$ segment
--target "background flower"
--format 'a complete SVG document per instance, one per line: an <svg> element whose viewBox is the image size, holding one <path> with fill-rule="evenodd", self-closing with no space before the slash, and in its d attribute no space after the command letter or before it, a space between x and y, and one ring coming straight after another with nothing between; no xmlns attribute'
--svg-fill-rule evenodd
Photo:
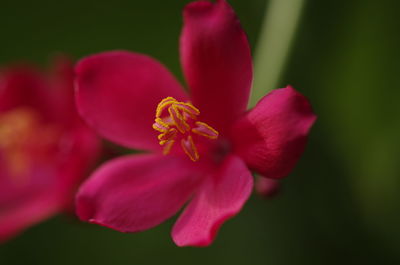
<svg viewBox="0 0 400 265"><path fill-rule="evenodd" d="M71 62L63 58L59 58L52 68L50 73L42 73L33 66L26 65L12 66L0 70L0 237L0 241L6 240L27 228L59 212L70 208L76 188L86 175L98 156L99 148L99 141L96 135L81 121L76 112L73 99L72 72Z"/></svg>

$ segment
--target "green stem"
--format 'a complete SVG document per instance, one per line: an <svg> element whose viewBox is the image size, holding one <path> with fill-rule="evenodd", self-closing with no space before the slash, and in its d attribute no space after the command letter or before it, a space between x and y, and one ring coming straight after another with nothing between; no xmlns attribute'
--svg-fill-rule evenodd
<svg viewBox="0 0 400 265"><path fill-rule="evenodd" d="M254 106L259 99L269 91L277 87L279 80L284 68L285 64L297 27L305 0L270 0L266 10L266 14L263 22L259 40L255 54L255 73L252 96L250 102L250 106Z"/></svg>

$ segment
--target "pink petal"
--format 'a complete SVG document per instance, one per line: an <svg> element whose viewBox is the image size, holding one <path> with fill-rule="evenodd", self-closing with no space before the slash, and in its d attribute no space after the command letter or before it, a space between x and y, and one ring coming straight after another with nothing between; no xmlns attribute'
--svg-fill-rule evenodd
<svg viewBox="0 0 400 265"><path fill-rule="evenodd" d="M50 88L43 74L33 66L23 64L12 66L0 72L0 112L4 112L19 107L28 107L37 111L45 120L50 121L48 120L54 121L52 98L50 97L49 90Z"/></svg>
<svg viewBox="0 0 400 265"><path fill-rule="evenodd" d="M188 199L199 184L201 171L194 168L194 164L185 157L154 155L135 155L118 158L103 165L81 187L77 197L77 214L83 220L109 227L122 232L135 232L148 229L161 223L176 213Z"/></svg>
<svg viewBox="0 0 400 265"><path fill-rule="evenodd" d="M235 156L230 156L224 162L220 169L206 181L181 215L174 226L172 233L173 240L179 246L206 246L212 243L216 235L218 230L223 223L238 213L251 194L253 186L253 179L251 174L242 160Z"/></svg>
<svg viewBox="0 0 400 265"><path fill-rule="evenodd" d="M306 144L309 131L316 119L316 115L313 112L311 106L306 98L289 86L285 88L274 90L258 102L254 109L236 123L232 132L235 152L242 157L250 168L269 178L281 178L287 175L293 168L303 152Z"/></svg>
<svg viewBox="0 0 400 265"><path fill-rule="evenodd" d="M48 218L56 213L60 210L60 205L57 200L54 200L54 194L49 194L43 193L39 195L31 198L24 198L24 202L17 205L13 205L8 208L4 209L0 209L1 216L0 221L0 243L10 239L15 236L22 232L26 228L34 225Z"/></svg>
<svg viewBox="0 0 400 265"><path fill-rule="evenodd" d="M61 211L66 207L71 205L72 199L78 185L87 174L89 169L99 154L100 141L98 137L82 122L74 109L72 66L66 61L59 63L60 68L52 76L36 71L34 67L26 66L11 67L0 76L0 116L19 107L29 107L36 111L43 126L54 129L57 138L46 145L47 137L33 137L28 147L24 150L30 158L26 172L16 175L10 172L7 150L0 149L0 241L4 241L16 235L25 229Z"/></svg>
<svg viewBox="0 0 400 265"><path fill-rule="evenodd" d="M62 206L54 168L37 166L30 170L29 175L15 177L7 174L7 168L2 160L0 164L1 173L0 178L0 242L8 239L16 235L26 228L35 224L43 220L56 213Z"/></svg>
<svg viewBox="0 0 400 265"><path fill-rule="evenodd" d="M66 210L70 210L74 209L74 198L80 184L87 178L95 163L102 154L102 146L99 138L92 130L82 123L66 133L61 141L61 148L57 162L58 178L59 184L60 204L62 204Z"/></svg>
<svg viewBox="0 0 400 265"><path fill-rule="evenodd" d="M184 26L181 37L180 44L181 59L185 75L190 88L194 105L199 108L202 116L200 120L204 121L220 132L224 131L236 118L246 110L252 79L252 66L250 48L247 39L233 10L225 0L219 0L215 3L204 1L198 1L187 5L184 11Z"/></svg>
<svg viewBox="0 0 400 265"><path fill-rule="evenodd" d="M74 69L72 61L68 57L60 55L52 59L52 66L50 69L48 76L48 82L50 87L47 92L52 98L52 103L54 111L57 116L55 121L65 126L74 125L80 118L77 112L75 103L74 92Z"/></svg>
<svg viewBox="0 0 400 265"><path fill-rule="evenodd" d="M34 66L27 64L12 65L0 72L0 112L2 112L21 107L34 109L42 117L44 121L60 124L65 127L73 125L80 118L77 114L74 97L73 80L73 67L72 62L62 55L54 58L49 71L44 72L40 71Z"/></svg>
<svg viewBox="0 0 400 265"><path fill-rule="evenodd" d="M187 101L186 96L180 85L167 69L157 61L147 56L124 51L115 51L102 53L84 58L76 65L76 84L78 109L85 120L107 139L131 148L150 150L161 150L157 140L157 133L151 128L154 122L156 107L163 98L170 96L182 101Z"/></svg>
<svg viewBox="0 0 400 265"><path fill-rule="evenodd" d="M15 176L8 174L8 166L3 158L4 153L0 150L0 242L7 240L29 227L34 225L63 210L71 207L73 197L78 185L87 174L90 166L92 166L99 153L99 139L90 131L85 127L81 127L65 133L59 143L60 147L47 160L40 163L36 162L32 167L25 175Z"/></svg>

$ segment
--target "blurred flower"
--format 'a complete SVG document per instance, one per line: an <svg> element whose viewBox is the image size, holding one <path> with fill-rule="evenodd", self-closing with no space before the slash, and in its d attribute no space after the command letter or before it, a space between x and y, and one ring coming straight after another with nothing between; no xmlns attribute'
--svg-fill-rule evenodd
<svg viewBox="0 0 400 265"><path fill-rule="evenodd" d="M125 232L137 232L156 226L175 214L188 202L186 207L173 228L172 235L174 242L180 246L207 246L212 242L221 224L239 212L253 190L253 178L249 169L256 171L270 178L281 178L290 172L304 149L308 132L316 118L308 101L291 87L275 90L261 100L253 110L245 114L252 81L252 64L249 45L232 8L223 0L215 2L200 1L189 4L184 11L184 26L180 41L182 66L191 94L187 93L165 67L155 60L144 55L123 51L106 52L85 58L76 66L77 103L79 111L86 121L106 138L129 148L145 150L152 153L123 156L105 163L82 186L77 196L77 212L81 219Z"/></svg>
<svg viewBox="0 0 400 265"><path fill-rule="evenodd" d="M37 223L60 211L72 206L74 192L96 158L99 148L99 139L80 119L76 112L73 96L73 73L72 64L64 58L60 58L52 69L52 73L45 75L32 66L25 65L13 66L0 70L0 242L6 240L20 232L24 229Z"/></svg>

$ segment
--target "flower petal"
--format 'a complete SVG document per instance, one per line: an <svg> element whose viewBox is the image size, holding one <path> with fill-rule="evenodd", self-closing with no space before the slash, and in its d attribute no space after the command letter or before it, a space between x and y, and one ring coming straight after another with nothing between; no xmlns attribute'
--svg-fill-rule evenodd
<svg viewBox="0 0 400 265"><path fill-rule="evenodd" d="M72 211L75 206L75 195L80 184L87 178L95 163L102 156L102 148L100 138L89 128L85 124L81 123L76 125L76 127L65 133L61 143L61 151L58 155L57 164L59 187L59 193L62 197L62 204L66 210Z"/></svg>
<svg viewBox="0 0 400 265"><path fill-rule="evenodd" d="M0 242L8 239L16 235L25 229L63 210L71 210L73 198L77 189L78 185L86 175L99 153L99 138L85 126L64 133L51 155L43 161L32 161L33 163L25 172L17 175L10 172L10 166L6 158L6 154L0 149ZM37 152L44 151L37 148ZM35 156L35 152L30 155Z"/></svg>
<svg viewBox="0 0 400 265"><path fill-rule="evenodd" d="M55 176L56 174L53 166L38 166L32 167L26 175L16 176L8 174L8 168L3 159L0 162L0 238L0 242L7 240L16 235L26 228L35 224L45 219L54 214L61 209L62 205L57 182Z"/></svg>
<svg viewBox="0 0 400 265"><path fill-rule="evenodd" d="M148 229L159 224L176 213L189 198L197 187L200 179L201 171L193 169L193 163L185 158L170 155L166 157L161 155L133 155L119 158L106 163L95 172L90 179L83 184L77 196L77 214L83 220L109 227L122 232L135 232Z"/></svg>
<svg viewBox="0 0 400 265"><path fill-rule="evenodd" d="M0 211L1 215L0 222L0 243L10 239L15 236L22 232L24 229L44 220L55 214L56 212L60 210L59 205L57 201L53 200L52 196L48 196L43 193L41 196L30 198L25 198L24 202L19 204L18 206L13 206L3 211Z"/></svg>
<svg viewBox="0 0 400 265"><path fill-rule="evenodd" d="M230 156L224 162L220 169L206 181L181 215L174 226L172 233L173 240L179 246L206 246L212 243L220 227L225 221L238 213L251 194L253 186L253 179L251 174L242 160L235 156Z"/></svg>
<svg viewBox="0 0 400 265"><path fill-rule="evenodd" d="M47 121L54 121L52 101L49 92L49 87L47 81L42 73L33 66L25 64L21 64L9 67L0 72L0 112L5 112L20 107L31 108L38 112L43 119Z"/></svg>
<svg viewBox="0 0 400 265"><path fill-rule="evenodd" d="M124 51L116 51L102 53L87 57L80 61L76 67L76 78L77 102L78 108L83 118L103 136L112 141L131 148L162 151L157 140L157 133L151 128L154 122L156 107L163 98L170 96L182 101L186 101L186 95L180 85L165 67L155 60L147 56Z"/></svg>
<svg viewBox="0 0 400 265"><path fill-rule="evenodd" d="M225 0L219 0L215 3L207 1L198 1L187 5L184 11L184 26L181 37L180 44L181 59L183 68L191 93L194 105L201 110L201 120L206 122L221 133L241 114L246 110L252 81L252 66L250 48L245 34L233 10Z"/></svg>
<svg viewBox="0 0 400 265"><path fill-rule="evenodd" d="M244 117L235 124L232 132L235 152L242 157L249 167L266 177L271 178L281 178L289 174L302 154L306 145L308 133L316 118L308 101L305 97L289 86L282 89L278 89L273 91L259 101L259 103Z"/></svg>
<svg viewBox="0 0 400 265"><path fill-rule="evenodd" d="M69 126L74 126L76 122L79 122L80 118L77 112L76 107L74 95L74 66L71 60L66 56L58 55L52 59L52 62L48 77L49 88L47 92L52 97L53 111L56 116L56 121L66 127Z"/></svg>

